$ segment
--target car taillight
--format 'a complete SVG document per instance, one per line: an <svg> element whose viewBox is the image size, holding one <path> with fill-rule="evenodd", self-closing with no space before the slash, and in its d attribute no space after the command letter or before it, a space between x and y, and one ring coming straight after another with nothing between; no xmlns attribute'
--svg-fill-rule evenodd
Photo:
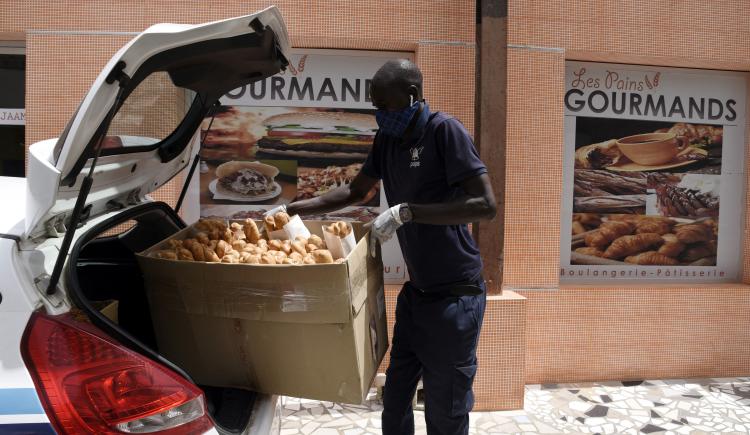
<svg viewBox="0 0 750 435"><path fill-rule="evenodd" d="M206 412L203 394L196 386L167 368L118 344L91 325L74 321L69 315L55 316L33 313L25 333L21 350L46 412L57 432L64 434L118 434L127 433L200 434L214 427Z"/></svg>

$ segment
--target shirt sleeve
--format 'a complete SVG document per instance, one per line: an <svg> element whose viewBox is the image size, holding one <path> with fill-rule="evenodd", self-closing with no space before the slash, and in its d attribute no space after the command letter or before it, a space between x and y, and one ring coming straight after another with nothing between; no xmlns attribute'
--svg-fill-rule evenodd
<svg viewBox="0 0 750 435"><path fill-rule="evenodd" d="M371 178L380 180L382 178L381 165L381 153L380 151L381 147L379 144L378 135L376 135L373 141L373 145L361 169L362 173Z"/></svg>
<svg viewBox="0 0 750 435"><path fill-rule="evenodd" d="M436 135L436 142L441 152L443 159L447 182L451 187L469 178L487 173L486 167L481 160L475 147L473 141L464 126L457 119L451 118L445 121L437 128Z"/></svg>

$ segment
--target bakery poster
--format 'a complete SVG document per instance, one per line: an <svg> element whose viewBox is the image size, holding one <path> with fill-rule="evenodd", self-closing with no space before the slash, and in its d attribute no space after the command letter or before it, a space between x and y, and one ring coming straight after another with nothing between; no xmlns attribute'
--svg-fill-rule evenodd
<svg viewBox="0 0 750 435"><path fill-rule="evenodd" d="M200 150L199 185L200 216L205 217L222 217L236 219L259 218L269 209L298 200L313 198L351 182L358 173L370 150L377 127L369 94L370 79L384 62L393 58L411 58L408 53L306 49L293 51L288 69L268 79L231 91L220 100L221 106L201 124L203 144ZM378 185L358 206L306 219L331 220L372 221L387 204ZM397 242L390 242L383 247L387 283L399 283L405 279L406 271Z"/></svg>
<svg viewBox="0 0 750 435"><path fill-rule="evenodd" d="M738 280L741 263L745 202L746 93L747 75L743 73L597 63L567 62L566 67L564 168L561 234L561 282L601 282L631 280L661 282L729 282Z"/></svg>

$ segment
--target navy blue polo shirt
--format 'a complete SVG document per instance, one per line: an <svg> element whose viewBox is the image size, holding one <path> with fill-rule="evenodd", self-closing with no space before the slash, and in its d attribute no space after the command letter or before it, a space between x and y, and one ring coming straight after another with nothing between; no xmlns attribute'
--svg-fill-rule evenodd
<svg viewBox="0 0 750 435"><path fill-rule="evenodd" d="M466 179L486 173L487 169L479 157L472 140L464 126L457 120L442 112L431 113L426 103L407 141L380 133L375 137L372 149L362 169L363 174L381 180L389 206L407 202L415 204L440 203L455 200L463 194L460 183ZM476 280L481 273L482 265L479 251L466 225L432 225L410 222L398 229L397 234L412 284L426 291L435 286Z"/></svg>

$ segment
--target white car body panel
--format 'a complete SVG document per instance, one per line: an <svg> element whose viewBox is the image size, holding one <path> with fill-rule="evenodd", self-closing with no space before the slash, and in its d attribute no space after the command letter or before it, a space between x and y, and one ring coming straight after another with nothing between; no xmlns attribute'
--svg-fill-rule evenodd
<svg viewBox="0 0 750 435"><path fill-rule="evenodd" d="M51 273L58 256L65 227L60 224L73 208L90 161L81 170L72 186L61 186L61 180L72 170L115 101L119 85L106 84L106 77L118 62L125 61L127 65L123 71L129 75L156 53L197 42L253 33L248 23L257 17L263 26L270 27L276 36L279 49L286 56L289 50L289 42L283 18L274 6L255 14L198 25L160 24L150 27L119 50L99 75L77 111L56 162L54 158L55 138L39 142L29 148L27 179L0 177L0 185L6 208L0 215L0 350L0 433L55 433L39 399L34 383L21 355L21 341L30 317L35 310L43 309L51 316L67 312L72 308L62 281L54 295L46 295L44 282L35 285L35 280L43 279ZM85 204L93 206L90 218L75 232L73 243L94 226L140 202L150 201L147 195L165 183L186 166L198 151L196 134L180 154L167 162L162 162L157 150L100 157L95 168L93 185ZM251 421L244 433L248 435L279 434L280 428L279 400L275 395L257 395ZM114 211L106 207L109 201L117 201L125 208ZM127 141L143 142L143 138L122 136ZM219 434L215 428L205 433Z"/></svg>

